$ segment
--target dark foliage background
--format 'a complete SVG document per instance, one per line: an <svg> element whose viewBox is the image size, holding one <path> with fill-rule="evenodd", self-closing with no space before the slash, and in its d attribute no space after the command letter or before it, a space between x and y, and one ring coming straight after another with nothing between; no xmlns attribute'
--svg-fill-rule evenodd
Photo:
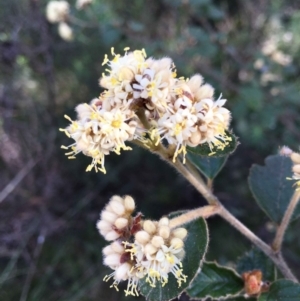
<svg viewBox="0 0 300 301"><path fill-rule="evenodd" d="M69 1L71 9L70 25L74 33L74 41L66 42L58 35L57 25L48 23L45 17L46 0L0 0L0 241L0 300L47 301L124 300L124 295L113 290L101 280L109 271L102 265L101 250L105 243L97 232L95 225L100 211L113 194L130 194L135 198L138 209L151 218L157 218L173 210L193 208L205 203L192 187L179 175L153 155L137 148L120 156L112 155L106 159L107 175L84 172L89 159L81 155L75 161L68 161L59 146L70 141L57 129L67 125L64 114L75 117L74 108L78 103L87 102L99 95L98 79L103 71L101 64L105 53L109 53L112 46L120 53L124 47L145 48L149 56L169 56L173 58L180 75L187 76L200 72L216 89L216 95L222 92L233 115L232 127L242 142L217 179L214 188L223 203L261 237L270 243L275 227L259 209L251 195L247 183L249 167L254 163L262 164L265 156L277 152L280 146L287 145L295 150L299 149L300 133L300 2L295 0L250 1L236 0L160 0L142 1L94 0L92 5L81 11L75 10L75 1ZM209 220L211 242L207 258L233 267L238 257L251 248L248 241L223 221L216 217ZM300 241L296 231L300 224L296 220L287 233L284 253L295 272L300 277Z"/></svg>

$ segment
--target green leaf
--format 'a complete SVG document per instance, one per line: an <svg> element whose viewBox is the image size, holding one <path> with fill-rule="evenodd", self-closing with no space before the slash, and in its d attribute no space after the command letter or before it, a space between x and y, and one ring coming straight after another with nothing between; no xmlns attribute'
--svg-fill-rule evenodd
<svg viewBox="0 0 300 301"><path fill-rule="evenodd" d="M248 272L254 270L258 270L262 271L264 281L274 281L276 278L276 271L275 267L273 263L264 253L259 250L255 248L254 248L245 254L240 258L239 259L237 263L237 270L239 274L243 274L244 272Z"/></svg>
<svg viewBox="0 0 300 301"><path fill-rule="evenodd" d="M248 180L250 188L258 204L262 209L270 218L270 219L278 224L280 223L289 203L292 196L295 190L293 186L293 182L286 179L292 176L292 163L289 157L278 155L274 155L266 158L265 162L266 166L261 166L254 164L251 168L249 178ZM298 206L295 211L293 218L297 218L300 214L300 206Z"/></svg>
<svg viewBox="0 0 300 301"><path fill-rule="evenodd" d="M187 151L198 155L208 157L206 156L213 157L217 157L224 156L230 154L235 151L236 148L238 144L237 137L232 133L228 131L225 131L226 135L230 140L226 141L228 143L223 149L215 147L210 148L209 144L205 143L201 144L196 147L187 147Z"/></svg>
<svg viewBox="0 0 300 301"><path fill-rule="evenodd" d="M170 300L178 296L189 286L191 282L199 271L207 249L208 243L208 230L206 222L203 218L201 218L184 225L184 228L188 231L188 235L185 241L185 247L186 255L182 262L182 266L183 272L187 277L187 281L179 287L175 278L170 272L169 277L169 282L163 287L159 282L154 288L149 285L145 280L145 278L141 280L139 288L141 294L145 296L146 300L153 301L158 301ZM178 211L177 213L168 215L171 217L178 215Z"/></svg>
<svg viewBox="0 0 300 301"><path fill-rule="evenodd" d="M203 157L196 155L192 153L188 153L187 156L190 161L208 178L211 179L215 178L225 164L228 158L228 156L218 157Z"/></svg>
<svg viewBox="0 0 300 301"><path fill-rule="evenodd" d="M300 299L300 285L289 280L283 280L283 279L275 282L271 284L269 291L261 295L258 300L261 301L299 301Z"/></svg>
<svg viewBox="0 0 300 301"><path fill-rule="evenodd" d="M212 298L222 298L222 299L235 296L240 294L244 287L244 283L240 276L232 269L220 266L218 264L211 262L204 263L200 273L196 277L193 281L190 286L187 290L188 295L193 298L201 299Z"/></svg>

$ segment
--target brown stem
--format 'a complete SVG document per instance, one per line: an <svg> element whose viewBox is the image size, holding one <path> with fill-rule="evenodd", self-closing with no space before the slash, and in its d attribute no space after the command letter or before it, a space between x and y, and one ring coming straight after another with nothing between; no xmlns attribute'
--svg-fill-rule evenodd
<svg viewBox="0 0 300 301"><path fill-rule="evenodd" d="M207 218L220 212L220 207L218 206L212 205L208 205L192 210L191 210L181 215L170 220L170 225L169 223L170 228L175 228L177 227L185 224L200 217Z"/></svg>
<svg viewBox="0 0 300 301"><path fill-rule="evenodd" d="M293 274L284 260L281 253L276 252L268 245L258 237L250 230L230 213L230 212L221 205L221 209L219 215L228 222L242 234L246 237L257 247L267 255L274 263L286 278L291 280L295 282L298 282L297 278Z"/></svg>
<svg viewBox="0 0 300 301"><path fill-rule="evenodd" d="M285 262L280 252L274 252L274 250L257 236L249 229L237 219L226 209L220 203L218 199L212 192L202 179L197 178L177 159L175 163L172 161L172 157L168 156L167 152L158 149L156 152L159 156L170 164L192 184L197 190L207 201L211 205L217 205L220 210L218 214L235 228L268 256L287 279L289 279L295 282L299 282L293 274Z"/></svg>
<svg viewBox="0 0 300 301"><path fill-rule="evenodd" d="M292 197L287 209L279 226L277 230L275 238L273 242L272 247L275 252L280 252L282 245L285 233L289 224L294 211L299 201L300 197L300 193L299 191L295 191L294 195Z"/></svg>

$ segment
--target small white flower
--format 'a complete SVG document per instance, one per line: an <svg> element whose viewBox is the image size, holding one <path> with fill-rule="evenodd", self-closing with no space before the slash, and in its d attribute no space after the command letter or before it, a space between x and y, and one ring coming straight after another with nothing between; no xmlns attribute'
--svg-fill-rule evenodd
<svg viewBox="0 0 300 301"><path fill-rule="evenodd" d="M66 20L69 14L69 3L66 1L49 1L46 8L46 16L48 21L52 23L57 23L62 22Z"/></svg>
<svg viewBox="0 0 300 301"><path fill-rule="evenodd" d="M74 37L73 35L73 31L71 27L68 24L64 22L60 22L58 26L58 32L60 36L60 37L66 41L72 41Z"/></svg>

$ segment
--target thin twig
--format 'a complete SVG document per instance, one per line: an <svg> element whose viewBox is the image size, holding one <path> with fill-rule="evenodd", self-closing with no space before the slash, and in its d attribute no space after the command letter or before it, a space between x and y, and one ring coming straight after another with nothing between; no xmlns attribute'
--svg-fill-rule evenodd
<svg viewBox="0 0 300 301"><path fill-rule="evenodd" d="M161 158L165 160L170 164L192 184L197 190L207 201L211 205L218 205L221 209L219 215L228 222L247 238L256 246L264 252L274 263L286 278L291 280L295 282L299 282L293 274L285 262L281 254L282 253L277 253L268 245L264 242L258 237L249 229L237 219L227 210L221 205L218 199L212 192L209 188L203 181L198 179L178 160L174 163L170 158L166 156L164 152L157 151L157 153Z"/></svg>
<svg viewBox="0 0 300 301"><path fill-rule="evenodd" d="M219 213L221 207L212 205L207 205L187 212L170 220L169 224L170 228L175 228L179 226L181 226L187 223L200 217L207 218L211 216Z"/></svg>
<svg viewBox="0 0 300 301"><path fill-rule="evenodd" d="M287 209L279 226L277 230L275 238L273 242L272 247L275 252L280 252L282 246L283 238L292 217L294 211L300 199L300 191L295 191L294 195L292 197Z"/></svg>
<svg viewBox="0 0 300 301"><path fill-rule="evenodd" d="M201 193L210 205L216 205L219 203L218 200L207 187L204 181L199 177L195 177L191 172L187 170L185 166L178 160L177 159L175 163L169 158L163 158L167 161L179 171L196 189L196 190Z"/></svg>
<svg viewBox="0 0 300 301"><path fill-rule="evenodd" d="M295 277L287 265L282 256L281 253L275 253L273 249L258 237L249 229L237 219L226 209L222 206L219 215L228 222L242 234L247 238L257 247L267 255L274 263L286 278L291 280L295 282L298 282L297 278Z"/></svg>
<svg viewBox="0 0 300 301"><path fill-rule="evenodd" d="M35 165L37 162L37 160L30 160L19 172L6 186L0 193L0 203L12 192L23 179L30 171Z"/></svg>
<svg viewBox="0 0 300 301"><path fill-rule="evenodd" d="M201 178L200 170L196 168L194 164L187 158L186 157L186 162L185 164L187 168L191 171L196 178L199 178L200 181L203 181L202 176Z"/></svg>

